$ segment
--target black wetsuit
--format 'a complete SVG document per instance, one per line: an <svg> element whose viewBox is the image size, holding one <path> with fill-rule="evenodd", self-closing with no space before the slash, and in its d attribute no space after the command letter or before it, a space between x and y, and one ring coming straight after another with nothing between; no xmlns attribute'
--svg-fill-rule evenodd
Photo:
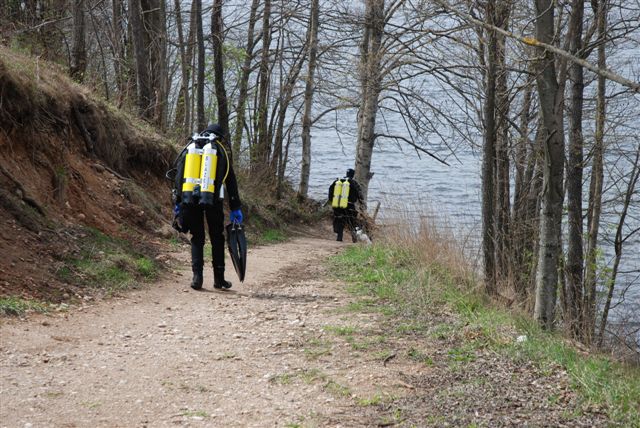
<svg viewBox="0 0 640 428"><path fill-rule="evenodd" d="M224 249L225 245L223 200L216 197L213 205L201 205L197 203L182 204L185 224L191 233L191 261L193 273L202 273L204 262L204 252L205 234L204 219L206 221L212 246L212 254L214 274L218 276L224 275L225 263ZM230 158L229 169L224 185L225 191L231 212L241 208L241 202L239 196L237 182ZM227 159L219 152L215 185L216 193L218 196L227 166ZM184 159L179 159L176 177L176 188L180 189L184 172ZM181 202L181 192L177 193L177 203ZM207 141L202 141L203 146Z"/></svg>
<svg viewBox="0 0 640 428"><path fill-rule="evenodd" d="M350 184L347 208L333 208L334 219L333 220L333 229L337 236L337 241L342 241L345 226L349 230L353 242L357 241L356 235L357 217L356 202L362 202L362 193L359 185L353 178L347 178ZM334 181L329 188L329 204L332 200L336 181Z"/></svg>

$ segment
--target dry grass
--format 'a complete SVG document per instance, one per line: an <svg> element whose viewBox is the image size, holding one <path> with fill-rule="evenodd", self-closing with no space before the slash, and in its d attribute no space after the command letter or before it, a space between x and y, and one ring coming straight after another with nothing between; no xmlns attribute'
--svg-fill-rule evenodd
<svg viewBox="0 0 640 428"><path fill-rule="evenodd" d="M379 227L377 237L381 243L404 249L413 255L412 259L422 268L447 272L456 283L464 284L466 288L473 286L477 283L476 263L472 255L473 251L470 245L470 241L465 237L461 238L454 233L454 229L447 218L438 213L433 209L425 208L422 204L397 206L391 210L396 213L393 221L387 221Z"/></svg>

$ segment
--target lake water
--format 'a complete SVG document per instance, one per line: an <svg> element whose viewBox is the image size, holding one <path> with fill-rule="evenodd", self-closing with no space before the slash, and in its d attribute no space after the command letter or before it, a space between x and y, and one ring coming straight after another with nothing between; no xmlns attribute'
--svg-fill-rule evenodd
<svg viewBox="0 0 640 428"><path fill-rule="evenodd" d="M375 148L371 168L374 175L370 183L368 199L369 212L375 207L377 201L381 202L379 221L392 223L396 217L406 217L407 207L403 208L400 214L392 201L404 203L414 211L407 214L417 217L424 216L437 216L444 226L449 227L459 239L464 239L467 243L469 254L476 257L476 264L480 257L481 211L481 156L469 149L457 150L454 158L446 149L435 153L447 159L449 167L423 154L419 158L414 149L405 146L401 151L394 143L383 143ZM340 135L333 128L320 129L312 128L312 158L309 194L312 198L324 201L327 197L328 187L335 178L344 176L347 168L353 168L355 156L355 137L352 130ZM631 285L626 293L616 295L617 306L612 311L611 320L631 319L640 326L640 282L637 272L640 268L640 234L636 234L635 238L625 245L618 283ZM290 180L295 183L299 182L300 145L291 147L289 173ZM610 263L612 259L612 244L605 244L605 262ZM640 344L640 331L636 340ZM637 271L629 274L623 272Z"/></svg>

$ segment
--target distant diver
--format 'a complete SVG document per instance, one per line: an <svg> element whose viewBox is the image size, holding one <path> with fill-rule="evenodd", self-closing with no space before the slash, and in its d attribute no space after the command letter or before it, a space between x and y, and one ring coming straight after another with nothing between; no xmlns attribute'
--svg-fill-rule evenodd
<svg viewBox="0 0 640 428"><path fill-rule="evenodd" d="M344 178L338 178L333 182L329 188L328 198L333 210L333 230L337 235L337 241L343 241L343 234L345 226L349 230L353 243L357 242L358 238L357 233L357 209L356 204L362 204L362 192L360 186L354 178L355 172L353 169L348 169Z"/></svg>

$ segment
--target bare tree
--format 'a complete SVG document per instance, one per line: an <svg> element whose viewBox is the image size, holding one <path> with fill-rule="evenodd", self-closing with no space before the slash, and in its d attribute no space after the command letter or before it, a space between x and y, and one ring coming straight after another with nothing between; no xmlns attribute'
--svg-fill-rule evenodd
<svg viewBox="0 0 640 428"><path fill-rule="evenodd" d="M358 131L355 168L355 178L361 185L363 201L367 201L368 186L372 177L371 170L371 165L375 136L375 128L381 85L382 38L384 33L385 17L384 0L366 0L366 7L364 19L364 31L360 48L360 76L361 104L358 114Z"/></svg>
<svg viewBox="0 0 640 428"><path fill-rule="evenodd" d="M596 311L597 271L596 260L598 249L598 240L602 207L604 172L604 141L606 106L606 78L600 74L597 78L596 103L595 134L592 158L592 168L589 192L589 201L587 213L587 225L588 233L586 253L586 261L584 283L584 324L582 329L586 338L593 337L595 327ZM605 47L608 6L608 0L593 0L592 5L596 18L599 44L597 49L598 63L599 68L606 68L606 51Z"/></svg>
<svg viewBox="0 0 640 428"><path fill-rule="evenodd" d="M131 22L133 44L135 52L137 99L137 105L141 116L148 119L153 119L152 91L150 77L148 67L148 60L147 47L145 43L145 31L142 16L141 0L129 0L129 11Z"/></svg>
<svg viewBox="0 0 640 428"><path fill-rule="evenodd" d="M619 270L623 247L623 243L639 231L636 230L623 237L623 231L633 195L636 191L636 187L640 176L640 144L638 144L635 151L635 156L629 176L620 214L616 230L614 245L615 256L610 278L608 280L607 289L607 295L602 313L598 337L598 345L602 346L604 339L609 313L611 306L617 277Z"/></svg>
<svg viewBox="0 0 640 428"><path fill-rule="evenodd" d="M113 0L112 5L112 38L111 47L113 58L113 63L117 92L117 105L121 106L127 97L128 90L126 74L127 67L125 63L126 53L126 45L124 33L125 20L124 17L124 0Z"/></svg>
<svg viewBox="0 0 640 428"><path fill-rule="evenodd" d="M180 0L174 0L174 5L180 58L181 76L181 84L178 96L175 119L175 126L184 130L188 130L190 125L191 119L190 99L189 84L191 71L190 67L192 51L192 47L193 32L189 31L189 42L185 41L183 30L182 13L180 4ZM194 1L190 9L193 11L196 3ZM185 49L185 43L189 43L188 49Z"/></svg>
<svg viewBox="0 0 640 428"><path fill-rule="evenodd" d="M554 316L558 278L558 259L561 249L560 245L563 192L564 146L562 94L557 79L554 53L540 46L538 53L537 85L544 130L544 154L543 187L539 243L538 271L536 279L536 296L534 316L544 328L553 328ZM553 43L555 6L552 0L536 0L536 38L546 44Z"/></svg>
<svg viewBox="0 0 640 428"><path fill-rule="evenodd" d="M233 138L233 150L236 161L239 157L245 119L245 112L248 95L248 84L251 72L251 66L254 55L253 52L255 42L254 37L254 29L256 21L259 0L252 0L248 25L247 35L247 39L239 82L238 98L236 106L236 126Z"/></svg>
<svg viewBox="0 0 640 428"><path fill-rule="evenodd" d="M262 24L262 51L259 70L259 79L257 115L257 142L252 152L251 161L252 171L263 171L268 167L268 163L270 152L270 146L268 128L268 95L270 78L269 55L271 40L271 0L265 0Z"/></svg>
<svg viewBox="0 0 640 428"><path fill-rule="evenodd" d="M229 122L229 115L227 97L224 80L224 53L223 49L224 37L223 33L222 0L214 0L213 4L211 24L211 32L213 48L214 62L214 79L215 93L218 109L218 122L221 126L224 133L224 138L227 143L230 141Z"/></svg>
<svg viewBox="0 0 640 428"><path fill-rule="evenodd" d="M571 89L569 122L570 124L567 175L568 223L566 272L565 311L565 320L572 335L577 338L582 338L582 326L581 317L585 314L582 307L583 299L583 266L584 262L583 249L583 217L582 198L583 164L583 135L582 130L583 112L584 84L583 67L579 64L573 62L570 66ZM582 57L583 53L582 39L583 35L584 0L572 0L569 35L570 52L574 55Z"/></svg>
<svg viewBox="0 0 640 428"><path fill-rule="evenodd" d="M319 0L312 0L310 13L308 39L309 49L309 58L304 97L304 112L302 120L302 161L300 177L299 195L302 197L307 197L308 191L311 161L311 111L313 103L314 83L314 77L316 65L318 45L319 9Z"/></svg>
<svg viewBox="0 0 640 428"><path fill-rule="evenodd" d="M194 0L195 8L195 22L196 34L197 56L196 98L197 108L197 126L200 131L205 128L207 124L207 119L205 115L205 99L204 95L205 75L205 49L202 18L202 0Z"/></svg>
<svg viewBox="0 0 640 428"><path fill-rule="evenodd" d="M72 63L70 71L70 74L72 78L80 83L82 83L84 79L87 65L87 55L85 37L85 0L75 0L73 10L73 48Z"/></svg>
<svg viewBox="0 0 640 428"><path fill-rule="evenodd" d="M502 256L496 257L500 244L496 246L498 235L505 236L506 232L504 225L505 219L508 214L508 208L503 207L504 200L508 200L508 163L505 137L498 138L499 128L506 129L506 115L500 112L504 111L506 99L506 75L505 75L503 37L493 30L489 30L486 49L485 100L483 108L484 130L482 173L482 203L484 272L485 290L491 295L497 294L496 278L504 266L497 267L496 258L502 260ZM510 7L505 1L488 0L485 5L485 16L490 23L501 28L506 25ZM506 170L506 181L503 175Z"/></svg>

